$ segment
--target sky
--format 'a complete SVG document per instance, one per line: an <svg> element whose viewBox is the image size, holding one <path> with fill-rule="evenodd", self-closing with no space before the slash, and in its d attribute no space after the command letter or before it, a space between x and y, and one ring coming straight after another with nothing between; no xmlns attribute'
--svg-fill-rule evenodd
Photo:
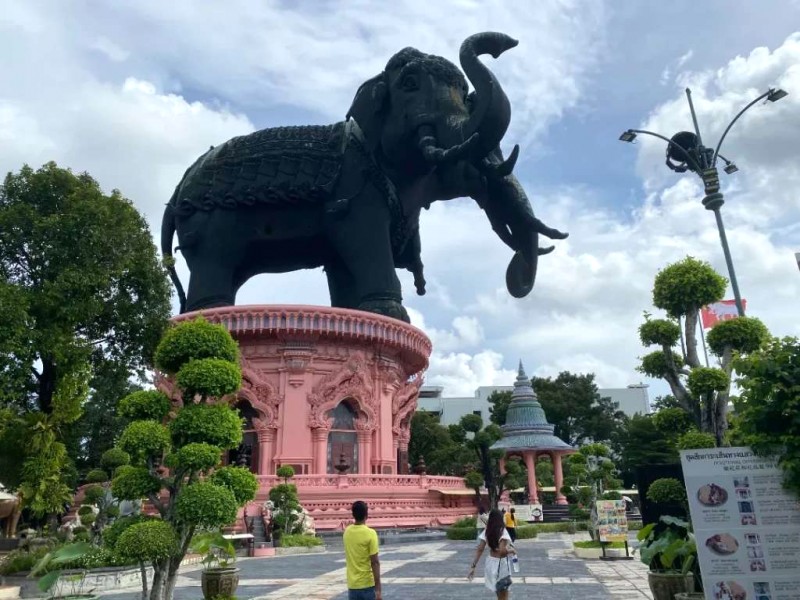
<svg viewBox="0 0 800 600"><path fill-rule="evenodd" d="M422 215L422 248L429 293L416 297L410 273L399 271L409 314L435 343L426 383L444 386L446 395L471 395L479 385L512 385L520 358L530 375L555 376L561 371L594 373L601 388L648 382L651 398L667 391L666 385L636 372L639 357L648 352L637 339L644 311L660 314L651 304L652 280L660 269L691 254L727 275L714 217L701 206L702 190L698 178L666 169L663 143L640 137L634 145L617 141L623 129L642 128L669 135L692 127L683 89L691 87L704 141L711 146L742 106L772 86L790 92L781 102L754 105L730 132L721 151L741 169L732 176L721 175L726 199L723 214L740 287L750 315L762 319L775 335L799 335L800 272L794 258L800 243L800 0L615 1L552 0L523 3L494 0L424 0L195 1L4 0L0 20L0 174L52 160L77 172L89 171L107 191L116 188L133 201L157 235L163 209L186 168L209 147L254 130L281 125L332 123L343 119L359 84L380 72L391 55L407 45L456 61L462 39L481 30L504 31L520 44L497 59L485 57L512 102L512 123L502 145L506 152L519 142L522 154L515 170L541 220L571 235L540 261L536 285L529 297L513 300L505 290L505 271L511 252L493 233L484 214L470 198L437 203ZM236 303L329 304L325 275L318 270L255 277L241 289ZM186 286L189 272L178 254L178 271Z"/></svg>

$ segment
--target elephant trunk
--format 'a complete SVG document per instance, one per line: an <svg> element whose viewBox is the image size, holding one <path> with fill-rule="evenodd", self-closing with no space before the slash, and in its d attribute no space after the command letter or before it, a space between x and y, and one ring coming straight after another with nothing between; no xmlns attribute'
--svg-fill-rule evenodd
<svg viewBox="0 0 800 600"><path fill-rule="evenodd" d="M462 43L459 56L462 68L475 90L475 96L470 116L463 128L463 139L468 140L476 132L479 138L477 155L484 158L498 146L509 126L511 115L510 103L502 88L492 72L477 58L482 54L491 54L495 59L507 50L516 46L519 42L504 34L495 32L485 32L470 36Z"/></svg>

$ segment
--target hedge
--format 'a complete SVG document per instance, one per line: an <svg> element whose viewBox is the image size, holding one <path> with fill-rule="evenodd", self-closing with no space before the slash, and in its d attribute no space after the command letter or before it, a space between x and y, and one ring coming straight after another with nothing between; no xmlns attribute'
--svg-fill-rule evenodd
<svg viewBox="0 0 800 600"><path fill-rule="evenodd" d="M451 527L446 529L446 538L452 540L470 540L474 541L477 540L478 534L477 528L473 527Z"/></svg>
<svg viewBox="0 0 800 600"><path fill-rule="evenodd" d="M324 541L320 538L312 535L298 534L285 534L280 537L280 547L309 547L322 546Z"/></svg>

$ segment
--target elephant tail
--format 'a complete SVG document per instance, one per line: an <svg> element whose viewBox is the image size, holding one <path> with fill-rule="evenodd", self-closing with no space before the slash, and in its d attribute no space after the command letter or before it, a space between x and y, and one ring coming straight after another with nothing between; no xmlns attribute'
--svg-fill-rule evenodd
<svg viewBox="0 0 800 600"><path fill-rule="evenodd" d="M176 271L174 258L172 252L172 241L176 230L175 221L174 209L171 202L167 204L162 220L161 233L161 248L164 264L167 270L171 280L176 289L179 300L180 308L180 313L184 313L186 308L186 297L185 292Z"/></svg>

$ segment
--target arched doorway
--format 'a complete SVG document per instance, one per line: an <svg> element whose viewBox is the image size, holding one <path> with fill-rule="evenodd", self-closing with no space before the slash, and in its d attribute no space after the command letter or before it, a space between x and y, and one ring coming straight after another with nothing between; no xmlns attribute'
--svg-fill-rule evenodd
<svg viewBox="0 0 800 600"><path fill-rule="evenodd" d="M259 457L258 456L259 450L258 437L252 420L260 415L247 400L240 400L235 406L241 416L244 420L243 429L243 437L242 442L239 447L228 452L227 463L230 465L247 467L252 472L258 474Z"/></svg>
<svg viewBox="0 0 800 600"><path fill-rule="evenodd" d="M355 427L356 413L349 400L343 400L333 409L328 412L328 418L333 420L328 436L327 453L327 474L339 472L335 467L343 462L350 467L343 472L354 473L359 473L358 456L358 439Z"/></svg>

